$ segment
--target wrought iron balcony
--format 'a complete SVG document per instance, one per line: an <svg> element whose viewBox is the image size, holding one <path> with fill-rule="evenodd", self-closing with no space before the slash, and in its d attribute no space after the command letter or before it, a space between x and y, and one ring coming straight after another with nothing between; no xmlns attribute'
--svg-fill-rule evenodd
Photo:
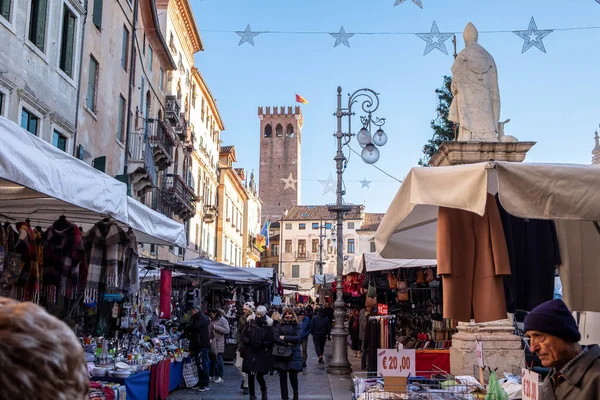
<svg viewBox="0 0 600 400"><path fill-rule="evenodd" d="M132 190L136 195L141 196L150 188L154 186L157 180L157 172L153 152L146 134L143 132L129 132L129 149L128 168L129 180L132 186Z"/></svg>
<svg viewBox="0 0 600 400"><path fill-rule="evenodd" d="M191 219L196 212L196 204L197 198L192 188L188 186L181 176L178 175L168 174L164 182L165 186L163 191L168 195L175 205L174 207L174 211L179 217L185 221Z"/></svg>
<svg viewBox="0 0 600 400"><path fill-rule="evenodd" d="M165 114L167 119L173 126L177 126L180 122L181 108L179 101L176 96L172 95L167 95L165 105Z"/></svg>
<svg viewBox="0 0 600 400"><path fill-rule="evenodd" d="M170 132L168 124L163 121L158 121L158 123L154 133L149 139L153 149L154 162L159 171L162 171L169 167L173 162L173 150L174 142Z"/></svg>
<svg viewBox="0 0 600 400"><path fill-rule="evenodd" d="M173 218L173 211L175 203L170 196L166 195L163 191L158 188L151 189L151 193L147 196L146 205L156 211L170 218Z"/></svg>
<svg viewBox="0 0 600 400"><path fill-rule="evenodd" d="M216 217L218 216L218 211L216 206L212 205L205 205L204 208L204 212L203 217L204 223L205 223L209 224L214 222Z"/></svg>
<svg viewBox="0 0 600 400"><path fill-rule="evenodd" d="M175 125L175 132L178 136L181 141L184 143L187 137L188 127L188 122L186 118L184 113L180 113L178 125Z"/></svg>

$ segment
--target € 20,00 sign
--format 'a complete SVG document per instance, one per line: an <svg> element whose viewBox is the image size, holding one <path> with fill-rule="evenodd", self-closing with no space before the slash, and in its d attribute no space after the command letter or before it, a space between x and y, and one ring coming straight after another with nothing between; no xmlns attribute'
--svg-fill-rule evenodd
<svg viewBox="0 0 600 400"><path fill-rule="evenodd" d="M416 374L415 350L409 350L383 349L377 349L377 355L378 365L377 372L384 377L402 377L415 376Z"/></svg>
<svg viewBox="0 0 600 400"><path fill-rule="evenodd" d="M522 369L522 400L536 400L540 399L539 394L539 374L536 373L527 369Z"/></svg>

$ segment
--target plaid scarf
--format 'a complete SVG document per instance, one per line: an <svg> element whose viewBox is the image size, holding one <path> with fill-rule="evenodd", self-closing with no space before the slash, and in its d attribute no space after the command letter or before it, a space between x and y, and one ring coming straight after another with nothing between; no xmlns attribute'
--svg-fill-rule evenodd
<svg viewBox="0 0 600 400"><path fill-rule="evenodd" d="M44 294L50 302L56 303L59 292L63 297L74 299L77 295L81 287L81 282L80 278L86 274L87 268L87 264L82 240L81 233L78 227L65 219L56 221L45 233L45 237L43 253L44 253L43 274L42 280L44 285Z"/></svg>
<svg viewBox="0 0 600 400"><path fill-rule="evenodd" d="M39 302L39 271L34 234L29 225L25 222L15 224L19 233L18 239L15 245L15 253L19 254L20 258L20 268L16 282L17 298L19 300Z"/></svg>
<svg viewBox="0 0 600 400"><path fill-rule="evenodd" d="M85 303L90 303L97 299L100 290L115 289L120 287L124 261L124 252L130 243L130 239L126 232L113 221L105 219L95 224L84 236L83 241L85 250L89 264L88 276L84 299Z"/></svg>

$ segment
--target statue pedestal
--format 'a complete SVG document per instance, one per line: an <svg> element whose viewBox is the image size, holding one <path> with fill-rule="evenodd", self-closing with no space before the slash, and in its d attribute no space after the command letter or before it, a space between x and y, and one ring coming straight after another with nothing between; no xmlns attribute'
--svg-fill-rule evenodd
<svg viewBox="0 0 600 400"><path fill-rule="evenodd" d="M537 142L468 142L448 141L442 143L436 153L431 157L430 166L443 166L467 164L491 161L498 161L521 162L525 159L526 154Z"/></svg>
<svg viewBox="0 0 600 400"><path fill-rule="evenodd" d="M498 368L499 377L505 372L513 373L513 367L523 367L524 353L521 347L521 340L519 336L513 334L514 328L509 319L484 323L459 323L458 328L459 332L452 336L452 346L450 350L451 374L456 375L474 375L474 365L477 365L476 339L483 343L484 363L493 369Z"/></svg>

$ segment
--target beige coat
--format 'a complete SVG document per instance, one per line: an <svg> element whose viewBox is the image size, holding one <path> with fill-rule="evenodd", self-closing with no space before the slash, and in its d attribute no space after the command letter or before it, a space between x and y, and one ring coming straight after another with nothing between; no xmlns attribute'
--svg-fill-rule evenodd
<svg viewBox="0 0 600 400"><path fill-rule="evenodd" d="M473 213L457 209L440 207L438 212L437 233L437 273L443 277L443 304L444 318L450 318L468 323L472 317L477 322L485 322L507 318L504 293L503 276L511 274L508 252L498 208L494 197L488 193L485 213L482 217Z"/></svg>

